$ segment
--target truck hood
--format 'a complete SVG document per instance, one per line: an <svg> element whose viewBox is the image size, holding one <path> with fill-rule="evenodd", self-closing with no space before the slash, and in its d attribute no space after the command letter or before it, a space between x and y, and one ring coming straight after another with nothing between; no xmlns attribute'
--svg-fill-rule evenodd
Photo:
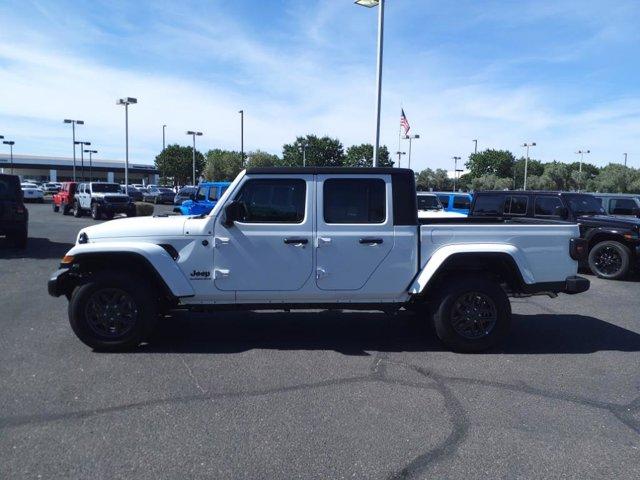
<svg viewBox="0 0 640 480"><path fill-rule="evenodd" d="M114 192L94 192L93 194L92 192L92 196L96 198L103 198L106 196L112 197L116 197L129 198L126 194Z"/></svg>
<svg viewBox="0 0 640 480"><path fill-rule="evenodd" d="M79 233L86 233L90 241L97 239L117 238L123 240L127 238L140 237L164 237L181 236L183 233L184 225L187 217L173 215L164 217L140 217L117 219L82 229Z"/></svg>
<svg viewBox="0 0 640 480"><path fill-rule="evenodd" d="M578 222L583 223L588 225L627 228L640 227L640 219L632 217L628 217L608 215L583 215L578 217Z"/></svg>

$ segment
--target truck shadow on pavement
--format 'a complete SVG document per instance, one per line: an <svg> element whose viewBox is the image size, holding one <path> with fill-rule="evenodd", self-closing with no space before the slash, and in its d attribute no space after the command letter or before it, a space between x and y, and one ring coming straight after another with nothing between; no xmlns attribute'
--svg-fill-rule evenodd
<svg viewBox="0 0 640 480"><path fill-rule="evenodd" d="M373 351L399 352L442 351L446 349L437 339L432 329L420 324L416 317L405 312L395 316L372 312L298 312L294 313L272 312L213 313L211 314L194 314L178 313L163 320L151 341L135 352L144 353L235 353L258 349L297 350L332 350L348 355L367 356ZM580 315L514 315L511 333L500 347L484 352L490 354L579 354L608 350L632 352L640 351L640 334L596 318Z"/></svg>
<svg viewBox="0 0 640 480"><path fill-rule="evenodd" d="M57 259L62 258L67 251L73 247L72 243L55 242L45 238L29 237L26 249L19 249L14 247L4 238L0 238L0 259L17 259L21 258L44 259Z"/></svg>

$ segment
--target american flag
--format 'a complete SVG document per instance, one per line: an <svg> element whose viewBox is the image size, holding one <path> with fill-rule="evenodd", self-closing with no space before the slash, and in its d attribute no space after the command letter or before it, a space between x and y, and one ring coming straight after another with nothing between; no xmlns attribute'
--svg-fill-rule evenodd
<svg viewBox="0 0 640 480"><path fill-rule="evenodd" d="M410 126L403 109L401 109L400 125L401 127L404 131L404 135L406 136L410 130Z"/></svg>

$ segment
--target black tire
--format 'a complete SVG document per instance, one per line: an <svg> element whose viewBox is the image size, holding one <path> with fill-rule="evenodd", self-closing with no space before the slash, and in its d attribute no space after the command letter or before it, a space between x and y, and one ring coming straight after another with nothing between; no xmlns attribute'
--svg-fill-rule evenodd
<svg viewBox="0 0 640 480"><path fill-rule="evenodd" d="M60 208L59 206L54 203L52 203L52 206L53 212L59 212Z"/></svg>
<svg viewBox="0 0 640 480"><path fill-rule="evenodd" d="M98 204L96 203L95 203L91 205L91 215L92 219L97 220L101 219L102 214Z"/></svg>
<svg viewBox="0 0 640 480"><path fill-rule="evenodd" d="M511 307L508 297L500 285L487 277L479 276L473 276L463 279L447 282L440 292L433 306L434 313L433 320L436 333L439 339L452 350L460 352L479 352L495 346L505 338L509 331L511 320Z"/></svg>
<svg viewBox="0 0 640 480"><path fill-rule="evenodd" d="M114 218L114 214L113 212L109 212L105 214L105 216L107 219L108 220L112 220Z"/></svg>
<svg viewBox="0 0 640 480"><path fill-rule="evenodd" d="M144 279L129 274L104 271L95 274L90 280L74 290L69 301L68 313L70 324L74 332L83 343L99 351L119 351L133 349L148 337L156 326L158 314L158 303L151 289L145 284ZM109 298L114 303L109 307ZM114 315L107 319L106 315ZM99 307L104 304L104 308Z"/></svg>
<svg viewBox="0 0 640 480"><path fill-rule="evenodd" d="M73 205L73 216L77 218L81 217L82 215L82 211L78 201L76 200Z"/></svg>
<svg viewBox="0 0 640 480"><path fill-rule="evenodd" d="M158 200L157 197L154 197L153 202L154 205L157 205L158 204Z"/></svg>
<svg viewBox="0 0 640 480"><path fill-rule="evenodd" d="M41 204L44 203L44 198L40 198L36 201Z"/></svg>
<svg viewBox="0 0 640 480"><path fill-rule="evenodd" d="M622 279L628 274L630 267L631 253L628 247L619 242L607 240L598 243L592 247L589 253L588 260L589 267L594 274L601 278L608 279Z"/></svg>
<svg viewBox="0 0 640 480"><path fill-rule="evenodd" d="M129 217L134 217L137 215L135 205L134 205L128 209L126 214L128 218Z"/></svg>
<svg viewBox="0 0 640 480"><path fill-rule="evenodd" d="M68 215L70 211L70 207L67 203L63 203L62 206L62 214L64 215Z"/></svg>

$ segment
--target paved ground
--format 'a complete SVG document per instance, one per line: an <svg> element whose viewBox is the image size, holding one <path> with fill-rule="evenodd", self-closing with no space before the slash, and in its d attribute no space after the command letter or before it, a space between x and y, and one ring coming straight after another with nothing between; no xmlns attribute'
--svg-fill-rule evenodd
<svg viewBox="0 0 640 480"><path fill-rule="evenodd" d="M424 337L407 314L394 317L376 313L250 313L174 318L164 322L155 341L131 354L95 354L76 339L67 324L65 298L55 299L46 295L46 280L74 239L78 229L94 221L53 214L48 205L32 205L29 248L24 252L0 248L0 478L465 478L640 478L640 283L593 280L591 292L574 297L514 299L515 325L507 344L498 351L470 356L445 352L431 336Z"/></svg>

